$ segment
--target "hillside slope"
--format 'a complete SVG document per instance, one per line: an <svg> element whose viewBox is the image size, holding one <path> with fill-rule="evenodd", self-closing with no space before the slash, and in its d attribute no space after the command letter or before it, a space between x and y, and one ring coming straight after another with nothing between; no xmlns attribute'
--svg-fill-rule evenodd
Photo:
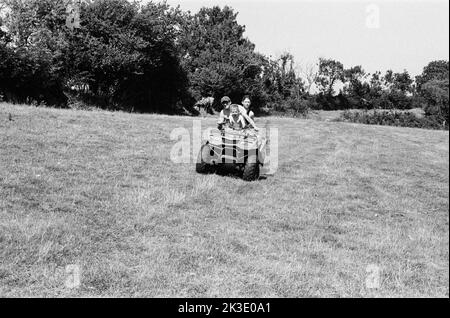
<svg viewBox="0 0 450 318"><path fill-rule="evenodd" d="M248 183L230 176L196 175L193 164L175 164L168 158L175 141L169 140L173 128L182 127L192 130L192 118L93 111L89 112L38 108L0 104L0 296L90 296L175 297L292 297L449 296L449 132L275 118L260 119L260 125L279 128L279 167L275 174L257 182ZM72 264L80 268L81 284L78 288L68 288L66 266ZM203 119L203 127L214 125L214 118Z"/></svg>

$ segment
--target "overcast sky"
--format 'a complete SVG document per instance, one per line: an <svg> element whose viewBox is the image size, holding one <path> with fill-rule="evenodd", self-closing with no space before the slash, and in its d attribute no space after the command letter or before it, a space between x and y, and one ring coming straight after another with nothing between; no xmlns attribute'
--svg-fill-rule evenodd
<svg viewBox="0 0 450 318"><path fill-rule="evenodd" d="M238 12L238 22L246 27L246 35L256 46L256 50L267 55L277 56L287 50L293 54L297 62L301 64L315 61L320 57L334 58L342 62L345 66L362 65L365 70L371 73L377 70L383 71L390 69L397 71L407 70L413 75L418 75L429 61L440 59L449 60L449 5L447 0L422 1L412 0L372 1L368 2L356 1L344 1L268 0L167 0L170 5L179 5L185 11L197 12L201 7L217 5L222 6L229 5Z"/></svg>

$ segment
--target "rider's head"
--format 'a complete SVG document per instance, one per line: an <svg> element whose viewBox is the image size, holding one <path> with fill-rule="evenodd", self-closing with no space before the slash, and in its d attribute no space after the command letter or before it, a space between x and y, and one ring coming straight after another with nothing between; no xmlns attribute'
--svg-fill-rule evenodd
<svg viewBox="0 0 450 318"><path fill-rule="evenodd" d="M237 105L234 104L230 106L230 111L231 115L236 116L237 116L241 113L239 113L239 109Z"/></svg>
<svg viewBox="0 0 450 318"><path fill-rule="evenodd" d="M248 110L250 106L251 102L250 97L247 95L245 95L242 100L242 104L245 108L246 109Z"/></svg>
<svg viewBox="0 0 450 318"><path fill-rule="evenodd" d="M224 108L225 109L229 107L231 103L231 99L227 96L223 96L225 97L222 97L221 102L221 104Z"/></svg>

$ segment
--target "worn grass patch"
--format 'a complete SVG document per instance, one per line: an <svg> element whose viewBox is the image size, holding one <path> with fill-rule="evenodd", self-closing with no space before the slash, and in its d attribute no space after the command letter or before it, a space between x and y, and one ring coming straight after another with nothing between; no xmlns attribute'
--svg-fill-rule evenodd
<svg viewBox="0 0 450 318"><path fill-rule="evenodd" d="M58 110L0 104L0 296L62 297L66 296L197 297L390 297L396 296L449 297L449 226L448 221L449 161L449 132L292 119L260 118L260 126L279 128L279 167L275 174L257 182L248 183L230 176L195 174L194 164L174 164L169 158L171 148L170 131L179 126L192 131L192 118L186 117L129 114L117 112ZM81 285L77 288L67 288L67 264L80 267ZM379 269L378 289L366 284L371 278L371 264ZM203 118L203 128L214 125L214 118Z"/></svg>

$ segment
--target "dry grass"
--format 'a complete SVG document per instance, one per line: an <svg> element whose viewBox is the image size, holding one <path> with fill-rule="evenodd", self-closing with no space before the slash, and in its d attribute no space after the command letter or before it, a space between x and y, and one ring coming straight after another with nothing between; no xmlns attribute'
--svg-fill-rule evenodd
<svg viewBox="0 0 450 318"><path fill-rule="evenodd" d="M192 128L192 118L104 112L44 109L0 104L0 296L49 296L216 297L342 297L449 296L449 196L449 132L288 119L264 118L265 124L280 128L279 168L276 174L258 182L247 183L235 177L195 174L193 164L174 164L168 158L173 143L168 136L174 127ZM76 263L81 269L81 287L72 289L67 288L65 266ZM380 288L366 288L367 266L372 264L380 267ZM202 125L213 125L214 118L205 118Z"/></svg>

